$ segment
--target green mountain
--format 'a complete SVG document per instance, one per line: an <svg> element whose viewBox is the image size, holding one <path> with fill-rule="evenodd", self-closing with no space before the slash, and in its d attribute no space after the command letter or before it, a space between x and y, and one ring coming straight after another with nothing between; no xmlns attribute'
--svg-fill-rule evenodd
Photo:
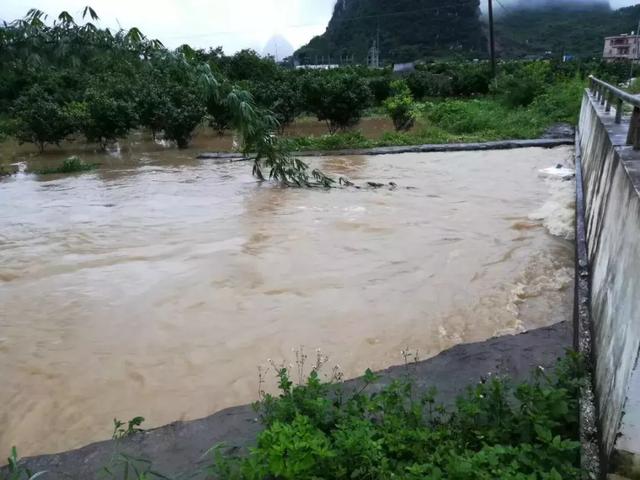
<svg viewBox="0 0 640 480"><path fill-rule="evenodd" d="M501 56L508 58L519 58L529 55L544 55L547 51L557 55L565 53L581 57L590 57L602 55L604 37L637 30L640 13L640 5L615 10L611 10L607 4L581 4L575 3L563 6L549 4L544 8L532 10L528 8L508 8L498 10L499 15L496 20L496 42Z"/></svg>
<svg viewBox="0 0 640 480"><path fill-rule="evenodd" d="M337 0L333 15L324 34L316 37L293 54L301 64L330 63L348 63L365 64L370 47L377 41L380 48L380 61L384 64L422 59L462 57L471 58L487 58L487 20L480 10L480 0ZM494 8L496 15L496 43L501 58L519 58L534 56L570 54L580 57L601 56L604 37L636 30L640 16L640 5L612 10L606 0L521 0L509 2L495 0Z"/></svg>
<svg viewBox="0 0 640 480"><path fill-rule="evenodd" d="M368 50L379 38L380 60L385 63L407 61L426 56L449 56L459 53L466 55L483 51L485 46L484 33L480 17L480 0L337 0L333 15L324 34L316 37L294 54L301 63L341 63L349 59L355 63L366 63Z"/></svg>

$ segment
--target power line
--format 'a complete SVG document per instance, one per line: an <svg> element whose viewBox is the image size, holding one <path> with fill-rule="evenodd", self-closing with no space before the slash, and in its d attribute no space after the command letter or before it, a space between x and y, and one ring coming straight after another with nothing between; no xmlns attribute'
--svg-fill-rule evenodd
<svg viewBox="0 0 640 480"><path fill-rule="evenodd" d="M488 0L489 30L490 28L490 50L491 64L492 78L496 78L496 62L495 39L494 29L493 6L493 0Z"/></svg>
<svg viewBox="0 0 640 480"><path fill-rule="evenodd" d="M495 0L498 4L505 12L509 13L511 12L510 9L506 8L502 2L500 1L502 0Z"/></svg>

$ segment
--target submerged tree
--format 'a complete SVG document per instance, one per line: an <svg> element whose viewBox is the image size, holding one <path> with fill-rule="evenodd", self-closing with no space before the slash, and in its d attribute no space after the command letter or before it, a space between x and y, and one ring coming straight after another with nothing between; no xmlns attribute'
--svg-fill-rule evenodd
<svg viewBox="0 0 640 480"><path fill-rule="evenodd" d="M15 119L15 137L22 143L34 143L42 153L47 144L58 144L75 131L75 123L71 111L40 87L35 85L18 98L14 104L12 111Z"/></svg>
<svg viewBox="0 0 640 480"><path fill-rule="evenodd" d="M330 133L334 133L340 130L345 130L354 126L359 122L365 110L369 106L371 99L371 92L365 81L356 72L335 72L329 71L321 75L310 75L305 78L302 89L305 102L320 121L326 121Z"/></svg>
<svg viewBox="0 0 640 480"><path fill-rule="evenodd" d="M317 170L312 170L302 161L292 156L286 145L276 134L280 126L273 112L258 107L249 93L220 77L215 79L209 64L203 62L207 57L184 47L172 53L158 41L148 39L136 28L114 32L96 26L99 17L91 7L85 7L82 16L84 23L78 22L67 12L63 12L49 25L46 13L36 9L30 10L25 18L0 26L0 61L4 67L0 70L0 106L9 104L22 141L32 141L43 148L45 144L58 142L75 131L83 132L88 140L97 142L104 148L107 144L125 136L138 125L148 127L155 134L162 131L165 137L183 148L187 146L194 130L203 120L207 110L220 125L228 125L239 133L244 154L254 157L253 174L261 180L269 178L292 186L331 185L333 181ZM249 51L236 56L228 70L236 76L255 63L257 57ZM285 123L291 118L277 103L270 104ZM265 73L276 72L276 64L265 66ZM278 92L275 97L287 96L287 92ZM48 94L51 90L57 91L55 96Z"/></svg>

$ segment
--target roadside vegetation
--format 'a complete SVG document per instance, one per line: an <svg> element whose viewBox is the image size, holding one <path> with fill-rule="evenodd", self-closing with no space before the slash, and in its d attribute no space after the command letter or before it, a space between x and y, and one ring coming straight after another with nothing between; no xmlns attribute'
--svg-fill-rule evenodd
<svg viewBox="0 0 640 480"><path fill-rule="evenodd" d="M305 356L301 351L294 371L273 365L279 389L278 395L265 394L260 383L260 400L255 406L264 429L258 436L255 447L240 455L231 456L223 444L210 449L207 465L179 478L209 478L223 480L399 479L406 480L432 479L479 480L577 480L581 478L578 433L578 397L585 377L583 362L578 355L570 353L549 372L540 367L533 372L529 381L514 385L508 378L489 376L473 386L451 406L439 404L436 390L420 391L412 375L412 356L405 353L406 375L382 388L375 385L379 378L369 370L357 383L343 384L335 368L324 381L321 370L327 359L320 355L307 378L303 377ZM116 452L102 472L104 478L121 478L143 480L172 478L154 469L151 461ZM141 416L126 423L114 420L114 440L118 441L140 432ZM15 450L10 459L9 474L3 480L24 480L35 477L19 463Z"/></svg>

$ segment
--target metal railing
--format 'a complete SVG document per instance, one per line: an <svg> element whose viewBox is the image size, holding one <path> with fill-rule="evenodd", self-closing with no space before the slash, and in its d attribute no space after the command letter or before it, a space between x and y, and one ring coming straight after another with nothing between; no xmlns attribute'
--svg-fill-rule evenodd
<svg viewBox="0 0 640 480"><path fill-rule="evenodd" d="M611 108L615 103L615 124L621 124L622 120L624 105L625 103L631 105L633 109L630 120L626 145L632 145L634 150L640 150L640 96L633 95L603 81L598 79L591 75L590 78L590 91L595 100L599 102L605 108L605 112L611 112Z"/></svg>

